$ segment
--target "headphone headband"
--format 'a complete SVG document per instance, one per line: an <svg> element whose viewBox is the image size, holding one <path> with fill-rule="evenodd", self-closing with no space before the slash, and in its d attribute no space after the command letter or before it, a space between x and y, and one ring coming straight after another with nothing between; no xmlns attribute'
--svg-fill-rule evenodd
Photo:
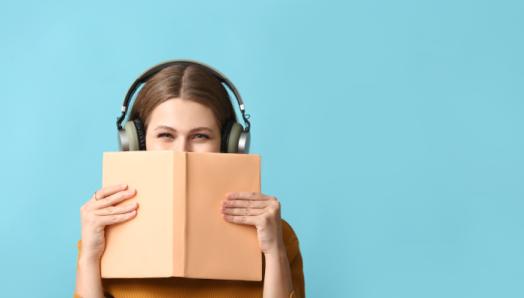
<svg viewBox="0 0 524 298"><path fill-rule="evenodd" d="M117 119L117 127L120 131L122 128L122 122L124 121L131 99L138 88L163 69L172 65L180 64L195 65L205 68L207 70L217 78L221 84L224 84L231 90L235 97L239 106L245 124L245 133L249 132L250 128L250 123L249 121L250 115L245 113L244 103L239 93L236 88L228 78L216 69L206 64L192 60L173 60L161 63L152 67L146 71L133 82L126 95L121 108L121 114Z"/></svg>

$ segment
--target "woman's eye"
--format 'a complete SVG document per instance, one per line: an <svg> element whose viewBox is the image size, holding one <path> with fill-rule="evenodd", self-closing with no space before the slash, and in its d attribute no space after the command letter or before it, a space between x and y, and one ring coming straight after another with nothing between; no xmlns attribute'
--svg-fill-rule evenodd
<svg viewBox="0 0 524 298"><path fill-rule="evenodd" d="M205 134L196 134L192 136L194 137L208 139L209 139L209 136Z"/></svg>
<svg viewBox="0 0 524 298"><path fill-rule="evenodd" d="M173 137L172 134L168 133L159 133L157 137L161 138L166 137L171 138Z"/></svg>

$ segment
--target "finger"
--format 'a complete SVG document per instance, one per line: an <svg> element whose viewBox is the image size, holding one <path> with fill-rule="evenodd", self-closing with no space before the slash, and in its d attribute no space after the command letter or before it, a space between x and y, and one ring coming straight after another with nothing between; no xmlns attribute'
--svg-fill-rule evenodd
<svg viewBox="0 0 524 298"><path fill-rule="evenodd" d="M129 189L127 190L118 192L109 196L102 200L99 200L94 203L94 209L99 209L106 208L106 207L114 205L124 200L128 199L132 197L136 194L136 190L134 189Z"/></svg>
<svg viewBox="0 0 524 298"><path fill-rule="evenodd" d="M223 218L227 221L233 223L249 225L257 225L259 216L247 216L241 215L243 216L233 215L223 215Z"/></svg>
<svg viewBox="0 0 524 298"><path fill-rule="evenodd" d="M226 194L226 198L228 199L247 200L245 199L252 200L266 200L267 198L264 194L257 192L231 192Z"/></svg>
<svg viewBox="0 0 524 298"><path fill-rule="evenodd" d="M107 216L103 216L99 217L100 223L104 226L110 225L127 221L135 217L137 213L137 210L133 210L129 212L121 214L116 214Z"/></svg>
<svg viewBox="0 0 524 298"><path fill-rule="evenodd" d="M264 208L268 205L268 201L262 200L236 200L231 199L222 202L222 206L225 208L233 207L242 208Z"/></svg>
<svg viewBox="0 0 524 298"><path fill-rule="evenodd" d="M100 200L105 198L120 191L127 189L127 185L125 184L122 184L118 185L113 185L102 188L96 191L92 196L94 200Z"/></svg>
<svg viewBox="0 0 524 298"><path fill-rule="evenodd" d="M223 214L229 215L233 215L252 216L256 216L261 214L265 212L265 210L264 209L260 209L240 208L226 208L224 209L223 210Z"/></svg>
<svg viewBox="0 0 524 298"><path fill-rule="evenodd" d="M136 209L138 207L138 203L137 202L134 202L120 206L111 206L101 209L95 210L95 215L103 216L117 214L121 214L129 212Z"/></svg>

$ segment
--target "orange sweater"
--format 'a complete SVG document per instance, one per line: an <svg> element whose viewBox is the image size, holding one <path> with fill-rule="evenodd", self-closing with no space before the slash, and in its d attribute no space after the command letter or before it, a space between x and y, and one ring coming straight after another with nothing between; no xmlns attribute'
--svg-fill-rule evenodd
<svg viewBox="0 0 524 298"><path fill-rule="evenodd" d="M236 297L243 298L263 297L263 282L216 280L200 279L178 278L172 277L170 278L107 278L102 279L102 284L106 297L123 298L187 298L191 297L214 298L232 298ZM291 271L294 292L289 297L301 298L305 297L305 290L302 258L299 247L299 242L297 237L290 225L283 219L282 224L283 236ZM77 245L78 249L78 256L81 252L81 240L79 240ZM74 293L74 298L81 298L78 294Z"/></svg>

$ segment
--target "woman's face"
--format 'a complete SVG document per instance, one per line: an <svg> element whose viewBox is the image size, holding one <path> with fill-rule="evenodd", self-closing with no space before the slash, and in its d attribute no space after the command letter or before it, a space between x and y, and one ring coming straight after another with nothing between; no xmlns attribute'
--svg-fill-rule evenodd
<svg viewBox="0 0 524 298"><path fill-rule="evenodd" d="M220 133L218 124L211 110L206 106L191 100L186 100L179 98L172 98L160 104L152 111L146 133L146 150L169 150L189 152L220 152Z"/></svg>

